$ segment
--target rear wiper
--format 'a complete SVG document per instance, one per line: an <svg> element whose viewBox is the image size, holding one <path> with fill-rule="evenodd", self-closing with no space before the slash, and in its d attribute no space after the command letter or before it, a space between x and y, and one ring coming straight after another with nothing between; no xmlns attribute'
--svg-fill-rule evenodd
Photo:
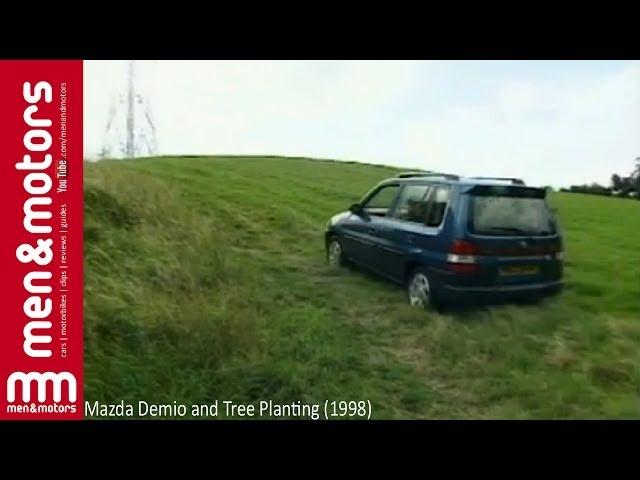
<svg viewBox="0 0 640 480"><path fill-rule="evenodd" d="M529 235L531 233L530 232L514 227L490 227L488 228L492 231L499 231L503 232L516 233L525 235Z"/></svg>
<svg viewBox="0 0 640 480"><path fill-rule="evenodd" d="M555 232L546 230L536 232L534 231L528 231L524 230L514 227L488 227L492 231L498 231L502 232L515 233L523 235L534 236L546 236L551 235Z"/></svg>

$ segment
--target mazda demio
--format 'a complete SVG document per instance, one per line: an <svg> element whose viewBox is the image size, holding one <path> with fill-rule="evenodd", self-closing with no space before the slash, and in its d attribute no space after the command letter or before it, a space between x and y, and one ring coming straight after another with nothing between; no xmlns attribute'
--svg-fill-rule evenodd
<svg viewBox="0 0 640 480"><path fill-rule="evenodd" d="M333 267L351 262L406 286L409 303L414 306L439 308L443 305L471 301L493 301L536 298L561 292L563 284L563 242L557 221L546 201L546 189L529 187L521 179L480 177L464 178L456 175L407 172L381 182L345 212L333 216L328 223L324 237L328 261Z"/></svg>

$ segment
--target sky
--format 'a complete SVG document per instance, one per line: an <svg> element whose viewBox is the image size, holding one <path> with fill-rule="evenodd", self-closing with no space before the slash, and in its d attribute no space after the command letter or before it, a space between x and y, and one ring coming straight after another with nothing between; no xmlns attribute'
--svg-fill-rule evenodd
<svg viewBox="0 0 640 480"><path fill-rule="evenodd" d="M640 61L344 61L136 61L136 87L151 109L156 131L159 154L262 154L326 158L392 165L409 169L427 169L469 176L506 176L523 178L528 184L560 186L596 182L607 185L613 173L630 174L640 153ZM124 132L126 108L121 100L126 88L127 61L84 61L84 113L85 157L95 158L106 140ZM111 108L114 113L110 137L104 135Z"/></svg>

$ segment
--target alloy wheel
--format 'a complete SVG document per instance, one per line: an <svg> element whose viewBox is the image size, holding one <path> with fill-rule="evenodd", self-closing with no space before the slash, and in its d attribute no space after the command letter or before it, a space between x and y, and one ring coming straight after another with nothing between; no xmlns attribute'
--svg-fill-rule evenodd
<svg viewBox="0 0 640 480"><path fill-rule="evenodd" d="M340 243L336 239L332 239L328 247L328 261L331 266L340 266L342 262L342 249Z"/></svg>
<svg viewBox="0 0 640 480"><path fill-rule="evenodd" d="M426 308L429 304L430 285L427 277L424 273L418 272L412 276L408 289L409 301L412 306L418 306L424 308Z"/></svg>

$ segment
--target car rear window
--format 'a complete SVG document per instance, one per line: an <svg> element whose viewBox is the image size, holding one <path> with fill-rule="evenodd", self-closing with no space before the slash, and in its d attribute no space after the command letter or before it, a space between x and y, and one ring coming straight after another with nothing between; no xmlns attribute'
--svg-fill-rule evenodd
<svg viewBox="0 0 640 480"><path fill-rule="evenodd" d="M479 196L471 194L470 229L472 233L501 236L524 235L547 235L554 234L556 230L553 219L544 198L517 197L511 196L485 195Z"/></svg>

